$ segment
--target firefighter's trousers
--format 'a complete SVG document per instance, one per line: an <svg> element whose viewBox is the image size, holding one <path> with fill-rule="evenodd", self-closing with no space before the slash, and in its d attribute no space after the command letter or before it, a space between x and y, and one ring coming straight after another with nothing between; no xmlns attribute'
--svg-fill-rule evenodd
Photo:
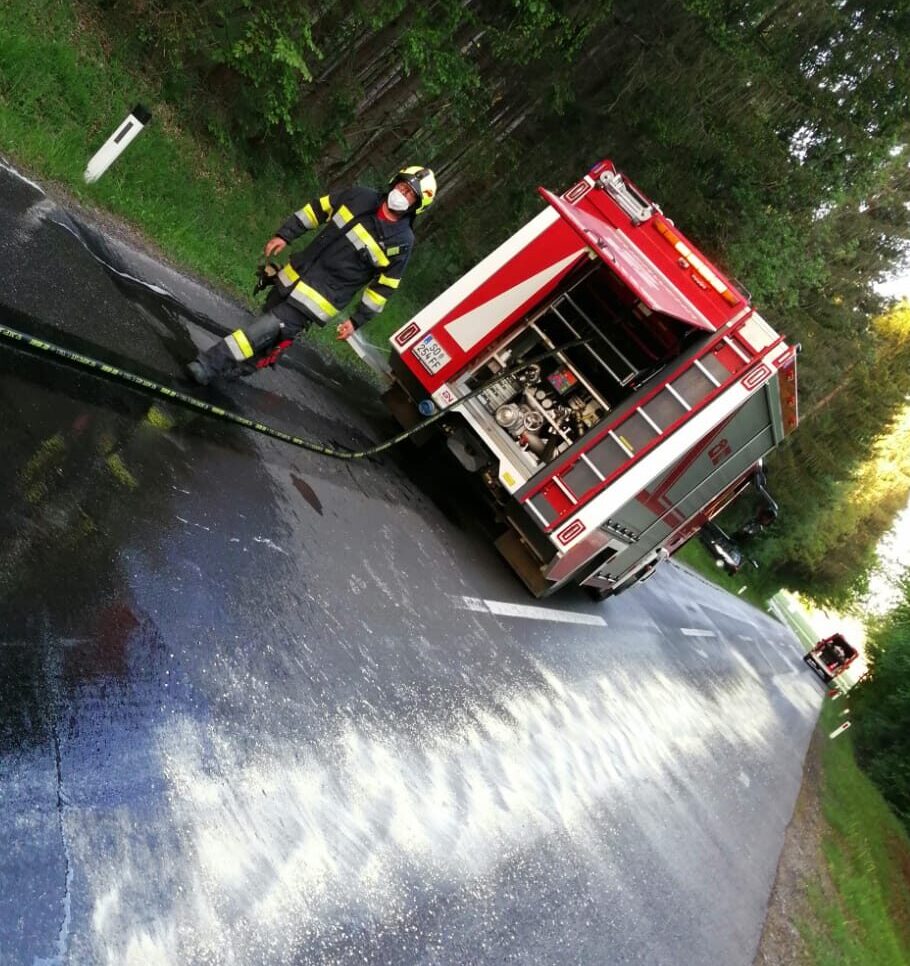
<svg viewBox="0 0 910 966"><path fill-rule="evenodd" d="M266 303L266 311L245 328L235 330L203 352L188 366L196 381L206 383L221 376L246 375L274 362L300 332L309 328L311 320L281 299L272 297L272 293Z"/></svg>

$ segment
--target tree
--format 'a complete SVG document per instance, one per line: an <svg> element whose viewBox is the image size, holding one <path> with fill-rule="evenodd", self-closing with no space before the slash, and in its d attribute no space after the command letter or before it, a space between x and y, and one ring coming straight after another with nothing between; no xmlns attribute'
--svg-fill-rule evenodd
<svg viewBox="0 0 910 966"><path fill-rule="evenodd" d="M861 686L856 699L855 745L862 765L896 812L910 827L910 574L903 579L902 590L903 598L899 605L874 627L867 646L871 667L871 681Z"/></svg>

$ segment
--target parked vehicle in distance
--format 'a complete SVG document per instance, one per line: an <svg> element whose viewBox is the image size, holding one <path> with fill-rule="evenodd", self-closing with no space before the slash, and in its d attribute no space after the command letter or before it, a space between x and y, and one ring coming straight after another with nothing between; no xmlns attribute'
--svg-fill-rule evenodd
<svg viewBox="0 0 910 966"><path fill-rule="evenodd" d="M869 669L865 660L856 648L849 644L841 634L837 633L821 640L804 656L803 660L814 672L824 684L834 687L840 692L845 694L868 675Z"/></svg>
<svg viewBox="0 0 910 966"><path fill-rule="evenodd" d="M699 533L699 538L701 542L712 555L718 568L722 568L726 573L732 576L739 572L746 562L757 568L757 563L752 560L747 560L740 546L716 523L709 521L703 525Z"/></svg>

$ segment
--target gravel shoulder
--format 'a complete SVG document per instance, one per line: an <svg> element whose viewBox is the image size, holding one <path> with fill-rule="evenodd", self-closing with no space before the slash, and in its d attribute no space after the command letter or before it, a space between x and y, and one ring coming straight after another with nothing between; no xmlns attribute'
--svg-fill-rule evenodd
<svg viewBox="0 0 910 966"><path fill-rule="evenodd" d="M812 963L808 949L800 934L799 925L811 921L813 914L809 894L810 887L819 889L824 896L834 895L834 888L829 876L823 850L823 841L827 825L822 813L821 788L823 777L821 755L825 736L818 728L812 738L805 762L803 781L779 861L774 887L770 897L767 918L753 966L792 966Z"/></svg>

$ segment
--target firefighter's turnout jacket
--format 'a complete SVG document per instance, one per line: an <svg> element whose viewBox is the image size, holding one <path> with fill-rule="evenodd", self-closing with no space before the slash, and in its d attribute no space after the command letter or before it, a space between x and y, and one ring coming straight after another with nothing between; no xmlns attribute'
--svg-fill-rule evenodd
<svg viewBox="0 0 910 966"><path fill-rule="evenodd" d="M277 276L277 287L282 295L321 325L333 320L347 305L358 290L367 285L360 302L351 317L354 327L359 328L382 311L388 298L399 285L414 242L410 219L405 216L394 222L379 219L379 209L386 194L362 187L355 187L310 201L286 220L275 234L289 243L308 230L327 225L305 250L295 254Z"/></svg>

